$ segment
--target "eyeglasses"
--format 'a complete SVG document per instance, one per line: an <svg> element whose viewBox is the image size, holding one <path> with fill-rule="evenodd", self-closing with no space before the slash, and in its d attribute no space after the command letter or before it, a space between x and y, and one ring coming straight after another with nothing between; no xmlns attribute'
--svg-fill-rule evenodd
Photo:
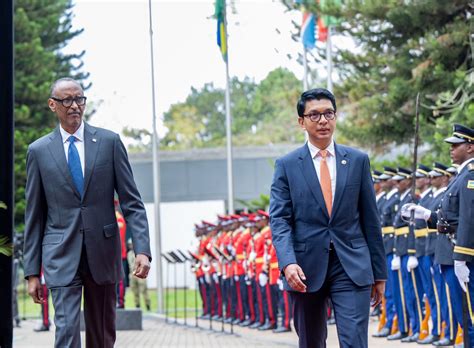
<svg viewBox="0 0 474 348"><path fill-rule="evenodd" d="M80 97L70 98L60 99L55 97L51 97L51 99L55 100L56 102L60 102L64 107L68 108L72 106L73 102L75 102L78 106L82 106L86 104L87 97L83 96L78 96Z"/></svg>
<svg viewBox="0 0 474 348"><path fill-rule="evenodd" d="M303 114L304 117L308 117L312 122L319 122L322 116L324 116L327 121L332 120L335 118L336 114L334 110L329 110L322 113L316 112L311 112L307 114Z"/></svg>

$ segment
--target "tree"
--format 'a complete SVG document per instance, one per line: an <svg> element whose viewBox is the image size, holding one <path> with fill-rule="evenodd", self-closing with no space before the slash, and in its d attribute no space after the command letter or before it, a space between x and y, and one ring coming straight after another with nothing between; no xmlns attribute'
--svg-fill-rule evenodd
<svg viewBox="0 0 474 348"><path fill-rule="evenodd" d="M57 122L47 107L46 99L49 94L49 89L52 82L59 77L69 76L83 82L89 75L81 71L82 67L81 58L85 52L75 55L65 55L60 51L71 39L80 34L82 30L71 31L72 11L72 0L45 0L41 1L27 0L16 0L14 19L15 51L15 205L15 223L18 230L23 230L25 204L26 162L26 154L28 145L38 138L50 132Z"/></svg>
<svg viewBox="0 0 474 348"><path fill-rule="evenodd" d="M247 78L240 80L234 77L231 81L231 99L233 143L238 146L300 141L304 140L304 133L297 127L296 116L296 102L301 90L301 83L291 72L281 67L269 73L267 77L258 84ZM184 102L172 105L164 115L164 123L169 131L161 142L163 149L186 149L194 147L201 147L224 146L226 130L225 115L224 90L217 88L211 83L207 83L200 89L192 88L190 94ZM126 130L136 140L143 139L144 133L136 130Z"/></svg>
<svg viewBox="0 0 474 348"><path fill-rule="evenodd" d="M472 44L470 40L473 10L471 0L455 0L447 2L442 0L430 0L428 1L406 1L401 6L399 1L372 2L366 1L355 1L347 2L340 12L344 22L337 28L342 34L352 37L357 44L358 50L340 50L336 57L336 65L340 75L341 82L336 89L336 94L343 96L348 107L347 116L340 128L345 137L356 143L381 152L394 145L406 143L413 138L415 99L417 92L421 93L422 106L421 111L421 139L437 154L442 154L447 162L447 147L442 144L442 140L451 130L451 124L456 121L470 125L474 124L472 98L452 109L441 119L434 118L440 113L433 113L431 106L439 104L444 95L454 92L463 82L473 67ZM468 95L473 95L473 85L466 85Z"/></svg>

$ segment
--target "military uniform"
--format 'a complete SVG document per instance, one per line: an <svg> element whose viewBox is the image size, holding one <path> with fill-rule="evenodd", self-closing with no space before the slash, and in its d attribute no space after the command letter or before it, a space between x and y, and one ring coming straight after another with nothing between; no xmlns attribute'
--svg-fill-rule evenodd
<svg viewBox="0 0 474 348"><path fill-rule="evenodd" d="M404 302L409 321L402 324L406 326L409 322L412 332L412 336L404 338L404 342L413 342L417 340L420 330L420 324L422 319L423 307L422 299L423 293L421 280L417 268L413 269L409 273L407 266L411 256L416 258L415 239L415 232L414 228L410 228L406 219L402 217L400 208L394 218L395 240L394 246L396 256L400 257L401 286L402 305ZM408 203L412 203L416 199L411 195L409 187L401 194L399 208ZM412 175L411 171L405 168L399 168L397 174L392 180L404 180L411 179Z"/></svg>
<svg viewBox="0 0 474 348"><path fill-rule="evenodd" d="M377 200L377 206L379 210L382 229L382 234L386 258L388 273L388 278L386 283L385 292L386 322L384 328L378 333L374 334L375 337L385 337L390 334L393 326L393 321L396 313L400 323L404 323L406 317L404 307L401 297L399 277L399 270L392 270L391 266L394 254L394 244L395 238L393 222L399 205L400 197L398 190L399 189L395 187L384 195L382 199ZM390 167L384 167L384 172L379 176L379 180L389 180L396 175L396 170ZM399 327L402 333L406 335L408 331L404 324Z"/></svg>

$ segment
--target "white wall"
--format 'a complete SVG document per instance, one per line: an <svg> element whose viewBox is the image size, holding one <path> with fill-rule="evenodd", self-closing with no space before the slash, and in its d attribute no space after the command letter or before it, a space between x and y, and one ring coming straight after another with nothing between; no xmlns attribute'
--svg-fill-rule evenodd
<svg viewBox="0 0 474 348"><path fill-rule="evenodd" d="M194 235L194 223L198 223L202 220L215 221L218 214L224 214L225 210L225 201L193 201L191 202L183 202L161 203L160 207L161 229L161 241L162 251L166 252L171 250L180 249L184 251L194 249L197 245L197 240ZM156 288L156 263L157 261L155 245L155 236L154 203L145 204L150 230L150 239L152 255L151 269L148 279L148 287L152 288ZM186 282L188 287L194 288L195 282L194 274L190 270L188 261ZM184 286L183 268L183 264L177 264L177 282L178 286ZM162 261L163 273L162 277L164 286L166 287L167 275L167 263L164 259ZM169 286L174 286L174 266L170 266Z"/></svg>

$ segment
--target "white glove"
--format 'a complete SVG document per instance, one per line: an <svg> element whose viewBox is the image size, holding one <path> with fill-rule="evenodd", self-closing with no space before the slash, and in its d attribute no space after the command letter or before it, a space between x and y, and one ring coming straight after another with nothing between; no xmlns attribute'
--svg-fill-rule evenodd
<svg viewBox="0 0 474 348"><path fill-rule="evenodd" d="M204 278L206 283L209 284L211 283L211 276L208 274L206 274Z"/></svg>
<svg viewBox="0 0 474 348"><path fill-rule="evenodd" d="M256 258L256 254L253 250L252 253L251 251L248 258L249 262L253 262Z"/></svg>
<svg viewBox="0 0 474 348"><path fill-rule="evenodd" d="M414 211L414 218L417 219L421 219L426 221L430 218L431 214L431 210L430 210L418 205L416 205L413 203L409 203L402 206L402 208L401 213L403 217L408 218L411 216L411 211Z"/></svg>
<svg viewBox="0 0 474 348"><path fill-rule="evenodd" d="M399 270L401 266L400 256L394 256L391 263L391 269L394 271Z"/></svg>
<svg viewBox="0 0 474 348"><path fill-rule="evenodd" d="M238 279L240 279L238 275L234 275L234 281L236 281L236 282L240 280Z"/></svg>
<svg viewBox="0 0 474 348"><path fill-rule="evenodd" d="M407 263L407 268L408 272L410 272L417 267L418 267L418 260L416 256L409 256Z"/></svg>
<svg viewBox="0 0 474 348"><path fill-rule="evenodd" d="M455 260L454 263L454 267L455 273L457 277L461 287L463 291L467 293L467 290L466 283L469 283L469 277L470 271L466 264L466 261L461 261Z"/></svg>
<svg viewBox="0 0 474 348"><path fill-rule="evenodd" d="M277 284L280 291L283 291L284 290L284 286L283 282L280 278L277 280Z"/></svg>
<svg viewBox="0 0 474 348"><path fill-rule="evenodd" d="M218 283L219 282L219 278L217 273L214 273L212 276L215 283Z"/></svg>
<svg viewBox="0 0 474 348"><path fill-rule="evenodd" d="M266 273L262 272L261 274L260 272L259 279L259 283L261 287L267 286L266 285L268 281L268 277Z"/></svg>
<svg viewBox="0 0 474 348"><path fill-rule="evenodd" d="M416 207L416 204L414 203L407 203L403 205L400 210L402 216L409 219L411 212L410 208L415 207Z"/></svg>

